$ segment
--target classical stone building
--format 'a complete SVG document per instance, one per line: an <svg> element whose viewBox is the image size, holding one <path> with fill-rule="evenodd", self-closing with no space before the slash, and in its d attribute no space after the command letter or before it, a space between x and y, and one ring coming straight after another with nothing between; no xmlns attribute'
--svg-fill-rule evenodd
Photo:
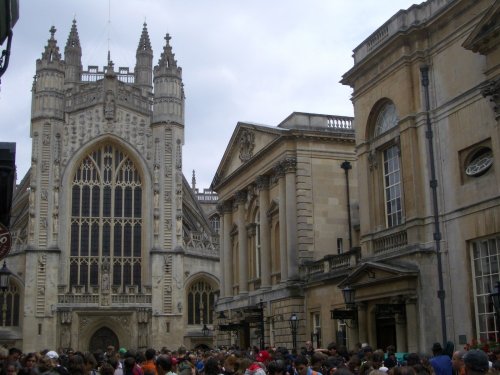
<svg viewBox="0 0 500 375"><path fill-rule="evenodd" d="M395 344L398 351L429 351L433 341L451 340L458 346L477 338L498 338L499 329L489 294L495 291L495 283L499 281L500 229L500 135L499 126L500 38L499 1L430 0L397 13L354 49L354 67L343 76L342 83L353 87L359 190L361 259L338 286L354 288L358 322L348 333L349 342L368 342L377 347Z"/></svg>
<svg viewBox="0 0 500 375"><path fill-rule="evenodd" d="M140 36L133 72L123 67L115 69L108 53L108 62L102 71L96 65L83 70L81 62L82 49L74 20L62 57L52 28L41 58L37 60L32 92L32 110L30 134L32 138L32 167L17 187L13 204L11 229L16 243L6 262L13 273L10 287L5 295L7 313L0 330L0 342L21 347L26 351L71 347L83 350L95 349L109 344L129 348L193 346L201 344L212 345L212 335L202 335L203 324L211 326L216 293L219 289L218 270L219 258L218 241L194 193L182 174L182 149L184 142L184 90L181 70L174 57L168 33L158 64L153 69L153 53L145 23Z"/></svg>
<svg viewBox="0 0 500 375"><path fill-rule="evenodd" d="M323 306L309 305L306 296L307 276L303 272L303 266L318 260L328 263L331 254L341 254L338 259L346 260L356 252L349 251L353 241L357 242L356 231L348 220L350 208L356 211L356 178L350 180L351 194L348 202L349 183L345 173L349 171L355 176L356 167L352 118L304 113L293 113L276 127L238 122L213 181L213 188L219 195L221 258L221 289L217 307L219 314L217 340L219 344L235 344L242 347L271 345L293 347L289 320L293 313L298 319L297 346L303 346L311 331L319 330L320 316L328 327L331 323L329 316L332 305L330 298L336 294L341 301L340 291L336 288L328 295L323 295ZM326 328L326 340L334 339L335 331ZM353 214L354 222L358 214Z"/></svg>

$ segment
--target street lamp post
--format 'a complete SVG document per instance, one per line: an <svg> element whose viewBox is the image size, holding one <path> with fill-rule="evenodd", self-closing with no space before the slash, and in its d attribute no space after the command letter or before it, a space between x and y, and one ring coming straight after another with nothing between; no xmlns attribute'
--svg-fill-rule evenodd
<svg viewBox="0 0 500 375"><path fill-rule="evenodd" d="M292 341L293 349L295 350L297 347L297 337L298 320L299 320L296 314L294 313L293 312L289 319L290 328L291 328L292 337Z"/></svg>
<svg viewBox="0 0 500 375"><path fill-rule="evenodd" d="M9 279L11 274L12 274L10 270L7 268L6 261L4 260L3 266L0 270L0 288L2 292L3 299L2 308L2 326L6 326L7 301L7 292L9 285Z"/></svg>
<svg viewBox="0 0 500 375"><path fill-rule="evenodd" d="M349 182L349 170L353 168L350 162L346 160L341 164L341 168L344 169L345 173L346 183L347 205L348 220L349 242L349 250L353 249L352 248L352 229L351 214L350 203Z"/></svg>

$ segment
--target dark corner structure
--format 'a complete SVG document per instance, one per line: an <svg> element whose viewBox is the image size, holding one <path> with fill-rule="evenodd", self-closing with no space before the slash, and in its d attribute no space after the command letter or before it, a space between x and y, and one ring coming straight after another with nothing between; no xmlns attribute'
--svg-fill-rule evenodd
<svg viewBox="0 0 500 375"><path fill-rule="evenodd" d="M5 227L9 228L10 215L13 191L15 182L15 160L16 144L12 143L0 142L0 221Z"/></svg>
<svg viewBox="0 0 500 375"><path fill-rule="evenodd" d="M0 45L3 45L7 38L7 48L2 51L0 58L0 77L4 74L7 69L9 61L11 46L12 38L13 34L12 29L17 21L19 17L19 0L0 0Z"/></svg>

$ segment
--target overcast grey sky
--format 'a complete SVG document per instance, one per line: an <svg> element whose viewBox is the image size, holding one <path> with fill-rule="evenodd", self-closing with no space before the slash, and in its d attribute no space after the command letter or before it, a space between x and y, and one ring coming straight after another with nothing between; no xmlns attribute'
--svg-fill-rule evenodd
<svg viewBox="0 0 500 375"><path fill-rule="evenodd" d="M107 59L108 43L115 66L134 67L136 51L144 20L147 24L156 66L165 42L164 37L168 31L172 37L171 43L179 65L183 68L186 102L185 145L183 151L183 172L190 182L192 170L196 170L197 188L209 187L231 135L238 121L247 121L275 126L294 111L339 115L354 115L350 100L351 88L340 85L339 80L353 65L352 50L400 9L406 9L417 1L408 0L122 0L20 0L20 17L14 29L10 63L0 86L0 141L17 143L18 182L29 169L31 144L30 129L31 86L35 70L35 62L40 56L50 36L49 29L54 24L59 48L63 52L73 18L76 17L83 55L82 62L85 70L88 65L105 66Z"/></svg>

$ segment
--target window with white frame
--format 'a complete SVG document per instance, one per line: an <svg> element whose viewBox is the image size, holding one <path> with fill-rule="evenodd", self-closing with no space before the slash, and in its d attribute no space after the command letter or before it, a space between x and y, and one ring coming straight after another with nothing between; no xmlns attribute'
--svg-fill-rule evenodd
<svg viewBox="0 0 500 375"><path fill-rule="evenodd" d="M317 348L321 347L321 320L320 313L315 311L312 315L312 324L311 341L313 342L313 346Z"/></svg>
<svg viewBox="0 0 500 375"><path fill-rule="evenodd" d="M401 175L399 155L399 148L396 144L383 151L384 179L384 183L386 222L387 227L391 227L396 226L402 223L402 208L401 185Z"/></svg>
<svg viewBox="0 0 500 375"><path fill-rule="evenodd" d="M476 317L476 331L479 339L489 340L497 341L500 337L498 337L498 329L495 317L495 311L489 293L496 292L495 287L500 278L499 270L500 268L500 235L495 236L475 241L472 242L471 260L473 276L473 281L474 301Z"/></svg>

